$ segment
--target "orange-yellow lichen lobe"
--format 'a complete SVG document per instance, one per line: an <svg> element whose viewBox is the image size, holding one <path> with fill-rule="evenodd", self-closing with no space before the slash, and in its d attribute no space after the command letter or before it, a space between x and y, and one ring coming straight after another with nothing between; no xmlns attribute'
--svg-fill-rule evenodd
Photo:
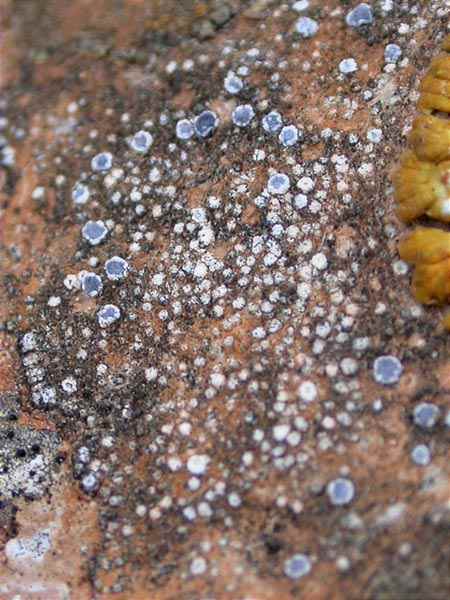
<svg viewBox="0 0 450 600"><path fill-rule="evenodd" d="M450 311L445 314L442 322L444 327L446 330L450 331Z"/></svg>
<svg viewBox="0 0 450 600"><path fill-rule="evenodd" d="M409 140L410 148L402 156L399 167L393 177L398 216L406 223L424 215L445 223L450 223L450 34L444 40L442 53L432 61L430 68L420 86L421 95L418 104L420 114L414 121ZM450 233L440 229L419 227L399 243L399 251L401 258L415 267L412 282L412 290L416 299L423 304L446 303L450 302ZM444 327L450 330L450 311L444 318Z"/></svg>
<svg viewBox="0 0 450 600"><path fill-rule="evenodd" d="M443 50L447 52L450 52L450 34L444 38L444 40L442 46Z"/></svg>
<svg viewBox="0 0 450 600"><path fill-rule="evenodd" d="M428 74L438 79L449 81L450 79L450 57L448 53L442 53L435 57L431 62Z"/></svg>
<svg viewBox="0 0 450 600"><path fill-rule="evenodd" d="M432 62L430 68L423 80L420 86L421 96L418 103L418 109L426 113L432 113L433 111L450 112L450 55L446 53L438 55Z"/></svg>
<svg viewBox="0 0 450 600"><path fill-rule="evenodd" d="M436 228L418 227L399 243L399 247L400 257L404 260L412 264L426 263L431 264L438 262L450 257L450 233Z"/></svg>
<svg viewBox="0 0 450 600"><path fill-rule="evenodd" d="M420 89L421 95L418 105L419 109L427 113L431 113L433 111L450 112L450 82L428 75L423 81Z"/></svg>
<svg viewBox="0 0 450 600"><path fill-rule="evenodd" d="M444 303L450 299L450 233L434 228L419 227L399 243L399 252L402 259L415 266L412 284L413 292L417 300L423 304Z"/></svg>
<svg viewBox="0 0 450 600"><path fill-rule="evenodd" d="M423 304L442 304L447 302L450 298L450 260L446 260L441 263L426 265L421 264L416 266L412 279L412 292L417 301Z"/></svg>
<svg viewBox="0 0 450 600"><path fill-rule="evenodd" d="M409 138L409 142L417 157L422 160L434 162L439 162L450 159L450 120L443 119L435 116L422 114L417 117L413 123L412 130Z"/></svg>
<svg viewBox="0 0 450 600"><path fill-rule="evenodd" d="M393 176L393 180L395 188L395 197L398 204L397 212L400 219L405 222L409 222L425 214L431 217L438 218L445 222L450 222L450 212L446 216L444 203L447 199L447 188L442 179L442 167L430 161L420 160L414 151L410 150L405 152L402 157L400 166Z"/></svg>

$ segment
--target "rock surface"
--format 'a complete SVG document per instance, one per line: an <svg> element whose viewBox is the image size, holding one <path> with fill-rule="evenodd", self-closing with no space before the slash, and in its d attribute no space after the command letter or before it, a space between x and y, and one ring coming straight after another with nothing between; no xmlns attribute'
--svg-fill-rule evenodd
<svg viewBox="0 0 450 600"><path fill-rule="evenodd" d="M371 1L371 21L356 28L346 16L359 3L335 0L311 1L75 0L0 1L0 262L1 266L0 343L0 598L7 600L277 600L448 599L450 592L448 531L450 526L450 374L449 339L440 326L439 310L421 308L410 298L408 268L398 257L395 244L404 231L394 215L390 172L404 144L415 109L418 83L447 31L449 2ZM271 110L280 113L266 127L261 121Z"/></svg>

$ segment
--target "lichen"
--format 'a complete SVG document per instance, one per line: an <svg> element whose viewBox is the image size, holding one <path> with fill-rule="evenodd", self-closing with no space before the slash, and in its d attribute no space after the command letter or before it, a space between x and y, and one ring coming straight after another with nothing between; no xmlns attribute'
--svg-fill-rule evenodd
<svg viewBox="0 0 450 600"><path fill-rule="evenodd" d="M397 212L400 219L407 223L423 216L445 223L450 222L450 119L450 55L442 53L432 61L429 71L421 82L418 106L421 113L414 121L409 141L410 147L403 155L400 165L393 178L398 206ZM445 304L450 299L450 233L434 228L418 228L399 244L399 252L402 259L415 266L412 287L415 298L423 304ZM448 53L450 46L450 36L446 37L442 48ZM450 329L450 317L444 318L444 327Z"/></svg>
<svg viewBox="0 0 450 600"><path fill-rule="evenodd" d="M450 234L437 228L420 227L415 230L399 244L399 252L402 259L415 266L412 285L414 296L422 303L427 304L447 302L450 296Z"/></svg>

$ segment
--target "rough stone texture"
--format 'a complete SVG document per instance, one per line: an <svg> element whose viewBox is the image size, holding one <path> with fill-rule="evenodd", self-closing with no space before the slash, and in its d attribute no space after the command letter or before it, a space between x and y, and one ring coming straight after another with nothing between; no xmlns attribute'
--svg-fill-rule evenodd
<svg viewBox="0 0 450 600"><path fill-rule="evenodd" d="M415 108L417 84L447 31L448 2L373 1L374 22L358 30L347 27L344 16L358 3L312 0L302 14L318 22L318 32L304 40L296 32L294 3L274 1L86 0L0 0L0 253L2 284L0 310L0 598L30 600L171 600L224 599L443 600L449 597L450 468L448 463L450 378L449 337L440 329L438 310L419 307L410 296L408 272L395 250L403 229L394 215L389 174L403 146ZM211 139L182 142L174 136L177 119L198 115L205 107L214 110L221 121ZM273 108L303 133L297 145L287 149L261 128L261 117ZM380 355L396 355L404 369L399 383L385 387L373 379L373 362ZM413 408L428 401L442 409L439 423L423 432L412 421ZM341 507L326 493L329 482L342 476L354 482L355 498ZM102 245L90 246L80 235L87 220L104 220L110 232ZM82 270L101 274L104 288L99 298L87 298L79 288ZM108 281L103 266L111 256L125 257L131 268L125 280ZM306 554L312 568L298 581L287 577L284 563L296 554ZM143 128L155 138L147 155L133 153L126 139ZM257 114L247 128L232 127L231 113L238 104L251 104ZM91 172L91 158L103 150L113 153L113 171L101 175ZM268 178L277 171L289 175L290 190L280 196L267 193ZM106 303L120 307L120 321L101 329L96 311ZM32 491L17 476L38 456L42 470ZM409 454L419 442L429 445L433 459L428 467L415 466ZM226 93L223 80L231 69L246 83L237 97ZM87 204L74 204L71 190L79 180L90 187ZM389 42L399 44L403 55L395 65L384 63L384 49ZM351 75L341 75L338 64L352 57L359 68Z"/></svg>

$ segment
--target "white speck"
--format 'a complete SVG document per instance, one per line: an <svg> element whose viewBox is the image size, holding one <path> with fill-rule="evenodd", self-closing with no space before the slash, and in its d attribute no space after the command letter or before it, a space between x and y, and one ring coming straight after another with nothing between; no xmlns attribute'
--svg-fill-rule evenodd
<svg viewBox="0 0 450 600"><path fill-rule="evenodd" d="M255 114L253 107L249 104L237 106L234 110L232 114L232 120L235 125L242 128L246 127L249 125Z"/></svg>
<svg viewBox="0 0 450 600"><path fill-rule="evenodd" d="M85 185L81 183L77 183L72 190L72 199L74 203L78 205L82 205L86 204L89 199L90 195L89 188Z"/></svg>
<svg viewBox="0 0 450 600"><path fill-rule="evenodd" d="M376 525L382 527L391 526L402 518L405 512L407 507L405 503L400 502L390 505L376 520Z"/></svg>
<svg viewBox="0 0 450 600"><path fill-rule="evenodd" d="M243 89L244 85L242 79L237 76L233 71L229 71L224 81L225 90L229 93L233 95L237 94Z"/></svg>
<svg viewBox="0 0 450 600"><path fill-rule="evenodd" d="M308 9L309 7L309 0L298 0L292 5L292 9L296 11L297 12L302 12Z"/></svg>
<svg viewBox="0 0 450 600"><path fill-rule="evenodd" d="M42 186L37 186L33 191L31 196L33 200L41 200L44 198L45 194L45 188Z"/></svg>
<svg viewBox="0 0 450 600"><path fill-rule="evenodd" d="M91 245L97 245L101 243L105 238L108 232L108 230L105 225L103 221L99 220L100 221L89 221L83 226L82 230L82 234L83 238L87 240Z"/></svg>
<svg viewBox="0 0 450 600"><path fill-rule="evenodd" d="M206 264L200 261L195 265L195 266L193 274L195 278L199 279L203 279L207 274L208 273L208 269Z"/></svg>
<svg viewBox="0 0 450 600"><path fill-rule="evenodd" d="M264 339L266 336L266 332L264 328L262 327L256 327L252 332L252 336L256 339Z"/></svg>
<svg viewBox="0 0 450 600"><path fill-rule="evenodd" d="M262 122L263 129L268 133L273 134L277 132L282 126L282 118L279 112L275 111L272 111L263 117Z"/></svg>
<svg viewBox="0 0 450 600"><path fill-rule="evenodd" d="M179 425L178 429L181 435L185 436L189 436L192 430L192 427L190 423L188 422L184 422Z"/></svg>
<svg viewBox="0 0 450 600"><path fill-rule="evenodd" d="M210 245L210 244L214 242L215 238L215 235L213 229L209 226L204 226L199 230L198 234L198 238L201 245L205 247Z"/></svg>
<svg viewBox="0 0 450 600"><path fill-rule="evenodd" d="M183 140L188 140L193 137L194 133L194 125L190 120L186 119L182 119L177 122L176 127L176 135L178 139Z"/></svg>
<svg viewBox="0 0 450 600"><path fill-rule="evenodd" d="M207 502L200 502L197 507L197 510L200 517L208 519L212 517L213 513L213 511L209 503Z"/></svg>
<svg viewBox="0 0 450 600"><path fill-rule="evenodd" d="M228 502L231 507L236 508L240 506L241 504L241 500L240 495L235 492L233 492L228 495Z"/></svg>
<svg viewBox="0 0 450 600"><path fill-rule="evenodd" d="M187 467L190 473L194 475L203 475L206 471L208 465L211 459L206 455L194 455L189 458L187 463Z"/></svg>
<svg viewBox="0 0 450 600"><path fill-rule="evenodd" d="M288 147L295 145L298 141L299 137L299 131L297 127L293 125L289 125L282 127L278 137L280 142L283 146Z"/></svg>
<svg viewBox="0 0 450 600"><path fill-rule="evenodd" d="M41 563L51 547L50 530L43 530L28 538L14 538L9 540L4 547L5 555L9 563L17 568L22 563Z"/></svg>
<svg viewBox="0 0 450 600"><path fill-rule="evenodd" d="M414 463L419 466L426 466L430 463L431 459L431 454L428 446L423 444L419 444L413 448L411 453L411 457Z"/></svg>
<svg viewBox="0 0 450 600"><path fill-rule="evenodd" d="M372 128L374 129L370 129L367 133L367 139L373 143L378 143L382 140L383 136L383 134L382 130L377 128Z"/></svg>
<svg viewBox="0 0 450 600"><path fill-rule="evenodd" d="M301 282L297 287L297 294L299 298L302 302L306 302L306 300L310 297L312 289L310 284L306 282Z"/></svg>
<svg viewBox="0 0 450 600"><path fill-rule="evenodd" d="M299 387L298 393L301 400L308 403L314 401L317 397L318 394L316 385L310 381L304 381Z"/></svg>
<svg viewBox="0 0 450 600"><path fill-rule="evenodd" d="M321 424L324 429L328 430L332 430L334 429L336 425L336 420L329 416L325 416L321 423Z"/></svg>
<svg viewBox="0 0 450 600"><path fill-rule="evenodd" d="M317 336L323 339L326 339L329 335L331 332L331 328L332 330L330 323L327 321L323 323L319 323L316 327L315 332Z"/></svg>
<svg viewBox="0 0 450 600"><path fill-rule="evenodd" d="M221 373L213 373L210 378L211 382L212 385L217 388L222 388L225 383L226 380L224 375Z"/></svg>
<svg viewBox="0 0 450 600"><path fill-rule="evenodd" d="M156 380L158 375L158 370L154 367L149 368L145 369L145 377L148 382L154 381Z"/></svg>
<svg viewBox="0 0 450 600"><path fill-rule="evenodd" d="M68 274L64 279L64 286L69 290L76 290L80 289L80 279L77 275L73 274Z"/></svg>
<svg viewBox="0 0 450 600"><path fill-rule="evenodd" d="M207 215L205 209L200 207L197 207L192 209L192 218L195 223L201 224L205 224L207 221Z"/></svg>
<svg viewBox="0 0 450 600"><path fill-rule="evenodd" d="M122 258L118 256L114 256L105 262L105 270L108 278L114 281L124 279L127 275L129 270L129 266L127 261Z"/></svg>
<svg viewBox="0 0 450 600"><path fill-rule="evenodd" d="M403 276L407 274L409 270L408 264L404 261L402 260L398 260L393 262L392 267L394 273L398 276Z"/></svg>
<svg viewBox="0 0 450 600"><path fill-rule="evenodd" d="M153 143L153 136L146 131L141 130L136 133L133 136L129 141L129 145L134 151L142 154L146 153Z"/></svg>
<svg viewBox="0 0 450 600"><path fill-rule="evenodd" d="M352 358L348 357L347 357L343 359L342 360L340 364L341 369L344 374L350 376L356 374L358 370L358 365L357 361Z"/></svg>
<svg viewBox="0 0 450 600"><path fill-rule="evenodd" d="M297 194L294 199L294 205L296 209L300 210L304 208L308 205L308 199L306 195L302 194Z"/></svg>
<svg viewBox="0 0 450 600"><path fill-rule="evenodd" d="M193 576L197 576L202 574L206 571L207 565L206 560L202 557L197 557L191 562L190 569L191 573Z"/></svg>
<svg viewBox="0 0 450 600"><path fill-rule="evenodd" d="M314 189L315 183L310 177L303 177L298 181L297 186L301 191L305 194L312 191Z"/></svg>
<svg viewBox="0 0 450 600"><path fill-rule="evenodd" d="M159 286L163 285L164 281L165 281L165 277L164 273L157 273L153 276L152 281L154 285L159 287Z"/></svg>
<svg viewBox="0 0 450 600"><path fill-rule="evenodd" d="M384 53L385 61L388 63L392 64L397 62L400 58L402 54L402 51L400 47L396 44L388 44L385 49Z"/></svg>
<svg viewBox="0 0 450 600"><path fill-rule="evenodd" d="M104 327L108 326L118 320L121 316L121 312L119 308L114 305L109 304L104 306L98 311L97 315L97 319L100 326Z"/></svg>
<svg viewBox="0 0 450 600"><path fill-rule="evenodd" d="M281 442L285 440L288 435L290 431L290 426L286 424L281 424L273 427L273 436L276 441Z"/></svg>
<svg viewBox="0 0 450 600"><path fill-rule="evenodd" d="M300 17L297 21L295 25L296 30L302 37L307 38L313 37L317 32L319 28L317 21L308 17Z"/></svg>
<svg viewBox="0 0 450 600"><path fill-rule="evenodd" d="M61 303L61 298L57 296L51 296L47 302L48 306L52 307L56 307L60 305Z"/></svg>
<svg viewBox="0 0 450 600"><path fill-rule="evenodd" d="M373 368L373 375L376 382L385 385L391 385L398 382L403 372L403 367L399 359L394 356L388 355L379 357L374 361Z"/></svg>
<svg viewBox="0 0 450 600"><path fill-rule="evenodd" d="M152 183L156 183L160 181L162 176L161 173L160 169L157 167L152 167L149 172L149 181Z"/></svg>
<svg viewBox="0 0 450 600"><path fill-rule="evenodd" d="M358 69L358 65L355 59L351 58L346 58L348 59L343 59L339 64L339 71L343 74L350 74L356 72Z"/></svg>
<svg viewBox="0 0 450 600"><path fill-rule="evenodd" d="M311 262L314 267L319 270L324 270L326 269L328 265L328 261L326 255L323 253L317 253L312 257Z"/></svg>
<svg viewBox="0 0 450 600"><path fill-rule="evenodd" d="M98 172L102 172L110 170L112 166L112 162L113 158L112 154L108 152L104 152L99 154L98 154L92 158L91 165L92 170Z"/></svg>
<svg viewBox="0 0 450 600"><path fill-rule="evenodd" d="M194 521L197 515L195 508L191 506L189 506L183 509L183 514L185 518L189 521Z"/></svg>
<svg viewBox="0 0 450 600"><path fill-rule="evenodd" d="M302 554L297 554L285 561L284 566L284 572L286 576L292 579L298 579L308 574L311 570L311 564L310 560L306 555Z"/></svg>
<svg viewBox="0 0 450 600"><path fill-rule="evenodd" d="M175 472L182 468L182 462L178 457L170 456L167 462L169 469L173 472Z"/></svg>
<svg viewBox="0 0 450 600"><path fill-rule="evenodd" d="M373 14L371 6L366 3L360 3L346 15L346 22L348 26L355 27L359 27L363 25L368 25L372 23L373 19Z"/></svg>
<svg viewBox="0 0 450 600"><path fill-rule="evenodd" d="M350 570L351 564L350 560L345 556L341 556L336 559L336 566L339 571L344 573Z"/></svg>
<svg viewBox="0 0 450 600"><path fill-rule="evenodd" d="M64 391L69 394L72 394L77 391L77 383L74 377L67 377L62 381L61 386Z"/></svg>
<svg viewBox="0 0 450 600"><path fill-rule="evenodd" d="M201 482L197 477L191 477L188 481L188 486L189 490L193 491L197 491L200 488Z"/></svg>
<svg viewBox="0 0 450 600"><path fill-rule="evenodd" d="M336 506L342 506L348 504L353 500L355 493L355 488L353 483L351 480L344 478L339 478L330 482L327 486L327 494L329 498L331 503Z"/></svg>
<svg viewBox="0 0 450 600"><path fill-rule="evenodd" d="M285 194L289 190L290 184L289 178L286 174L282 173L276 173L269 178L268 189L269 193L274 194Z"/></svg>

